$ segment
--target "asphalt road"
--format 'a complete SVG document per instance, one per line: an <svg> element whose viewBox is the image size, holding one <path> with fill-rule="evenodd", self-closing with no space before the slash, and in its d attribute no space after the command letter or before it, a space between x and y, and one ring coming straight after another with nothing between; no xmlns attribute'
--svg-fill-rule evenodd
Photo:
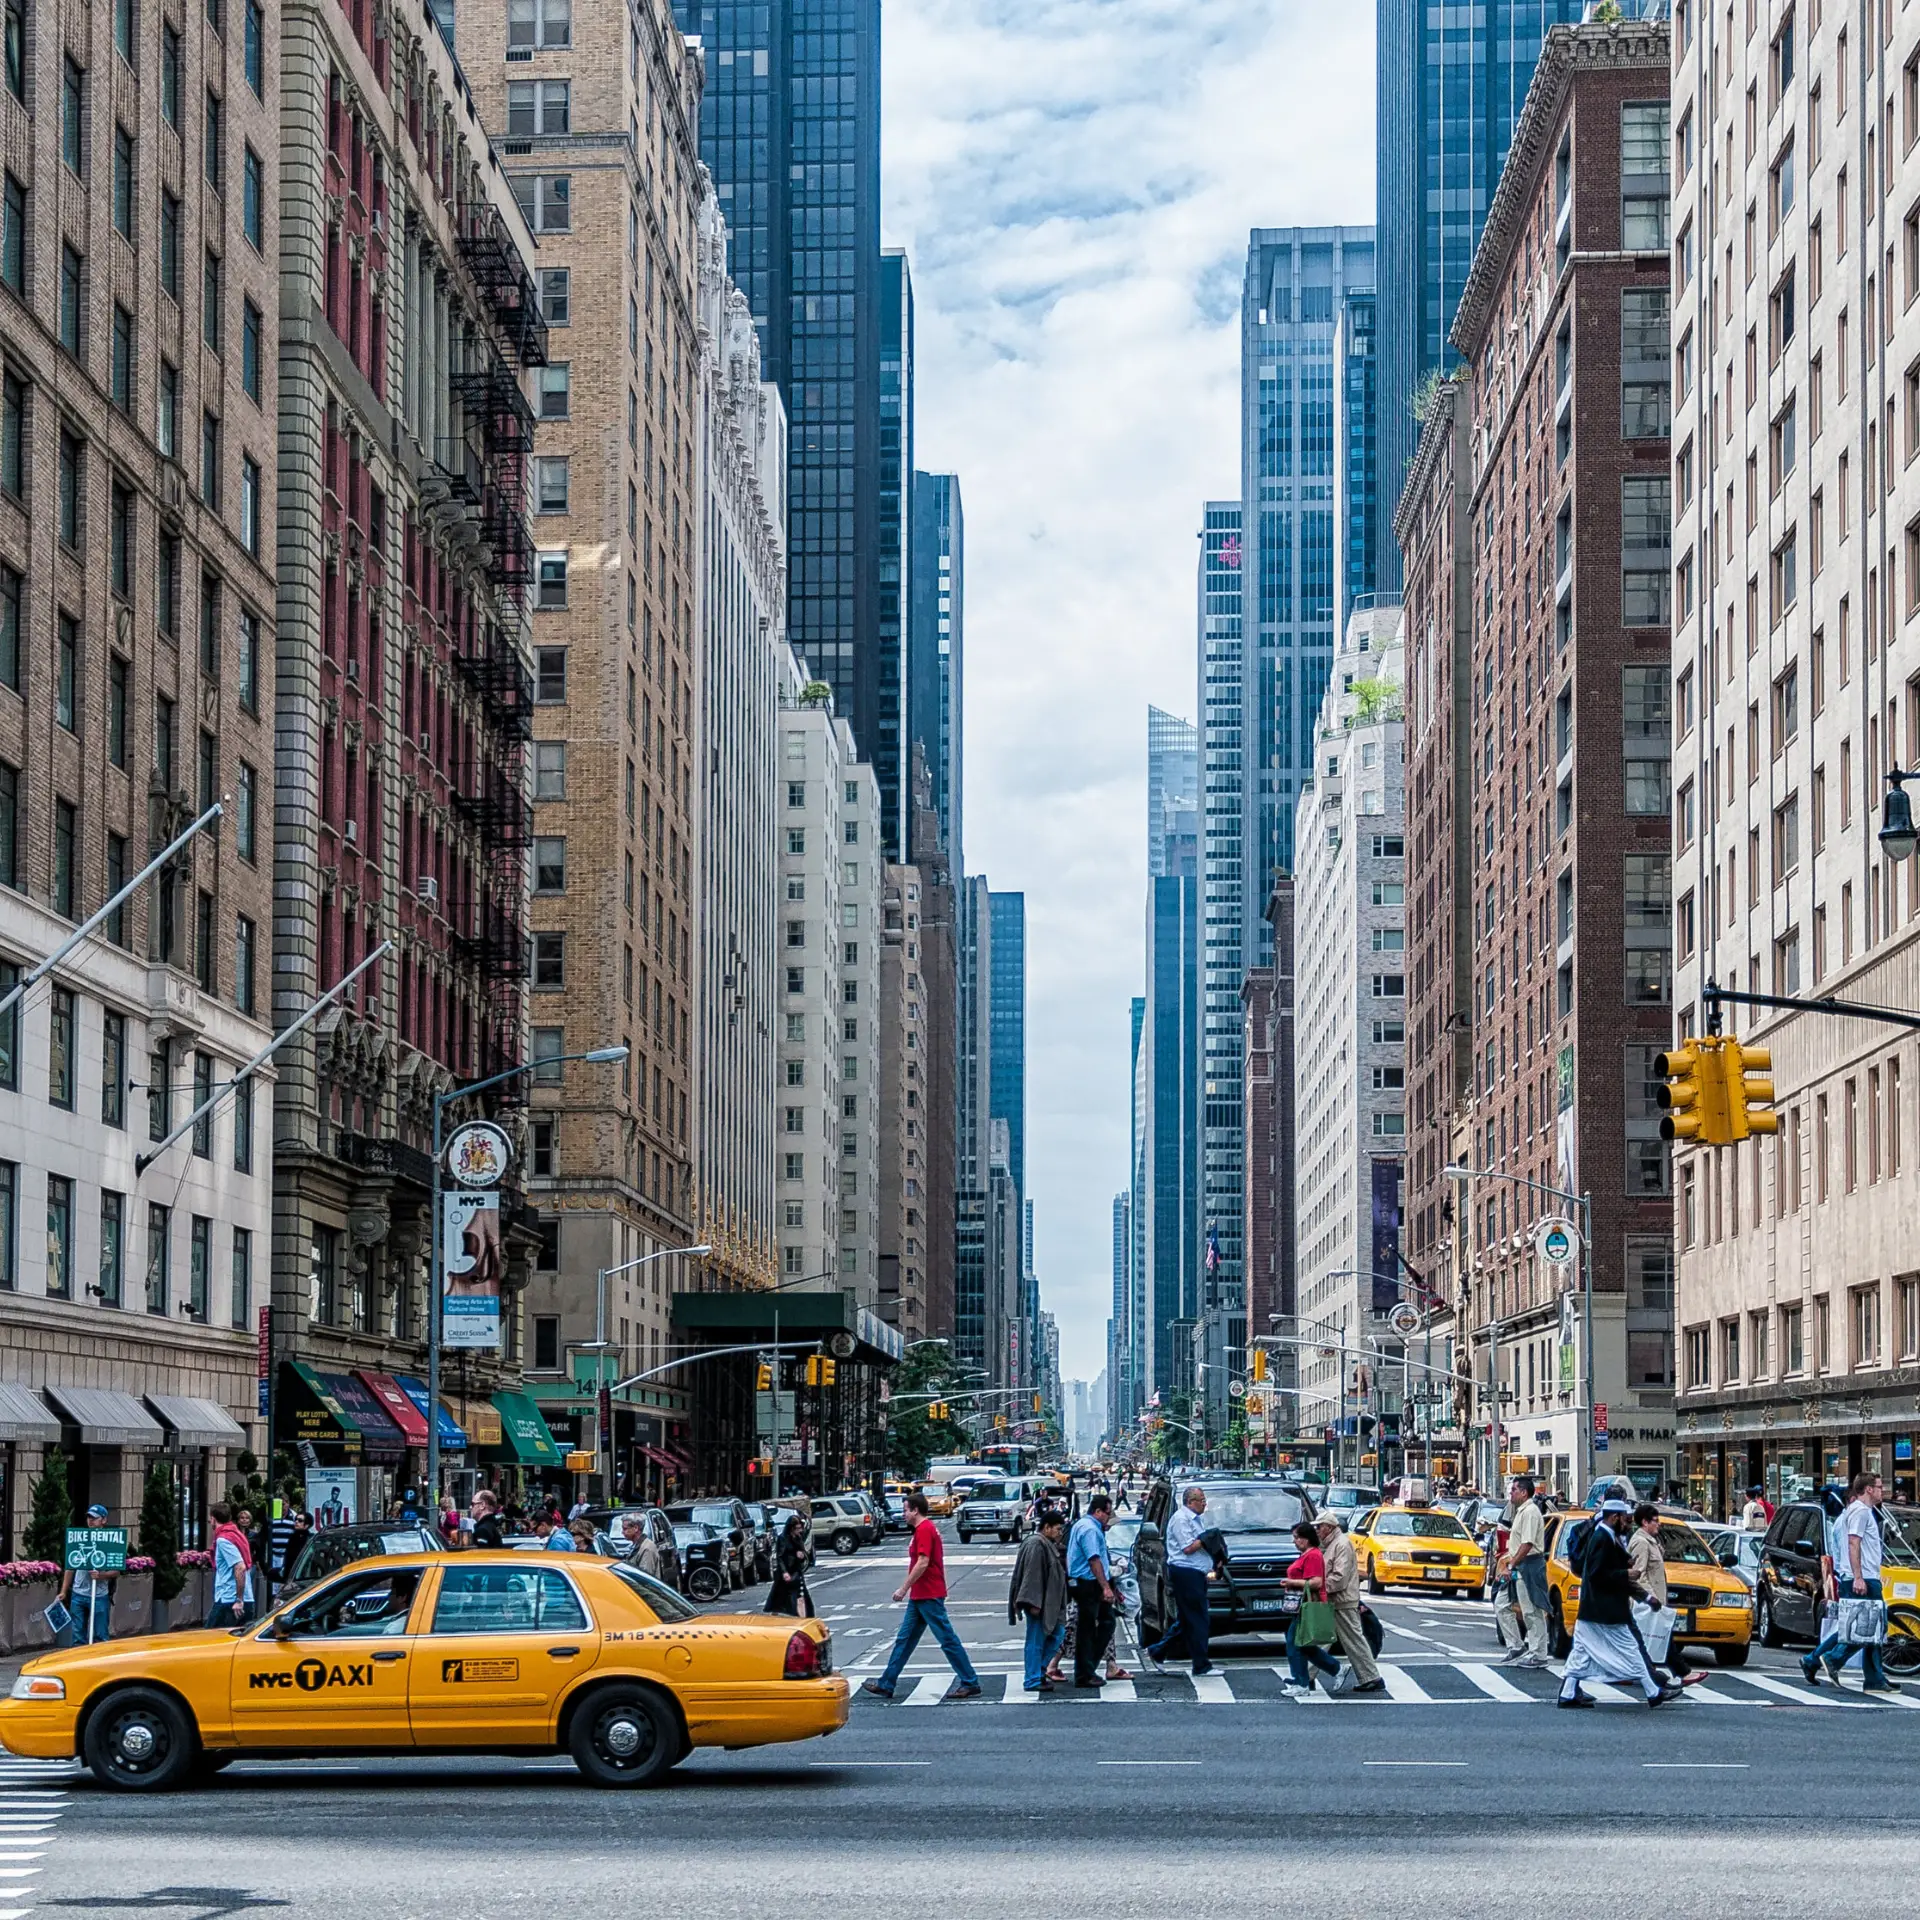
<svg viewBox="0 0 1920 1920"><path fill-rule="evenodd" d="M642 1918L952 1915L989 1920L1066 1916L1430 1914L1715 1917L1757 1901L1802 1916L1894 1910L1920 1864L1911 1770L1920 1754L1920 1687L1907 1708L1804 1690L1788 1654L1710 1680L1707 1698L1651 1713L1629 1701L1581 1716L1551 1709L1552 1675L1495 1676L1518 1698L1488 1687L1491 1627L1477 1603L1384 1600L1394 1698L1298 1704L1280 1699L1271 1644L1221 1650L1222 1686L1201 1697L1178 1669L1126 1689L1007 1702L1019 1660L1004 1606L1010 1551L950 1546L951 1610L987 1685L982 1700L936 1705L947 1670L929 1643L891 1704L862 1699L842 1734L799 1747L692 1757L658 1792L610 1795L584 1787L567 1760L238 1764L203 1791L155 1800L117 1798L24 1764L0 1762L0 1916L147 1914L185 1920L270 1913L300 1920L476 1920L598 1909ZM854 1679L878 1667L891 1640L901 1546L817 1569L816 1596Z"/></svg>

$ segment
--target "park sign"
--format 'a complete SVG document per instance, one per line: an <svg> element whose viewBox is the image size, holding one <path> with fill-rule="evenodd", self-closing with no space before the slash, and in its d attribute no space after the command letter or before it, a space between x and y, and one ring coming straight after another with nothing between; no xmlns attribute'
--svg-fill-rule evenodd
<svg viewBox="0 0 1920 1920"><path fill-rule="evenodd" d="M63 1566L70 1571L119 1574L125 1571L128 1554L128 1533L124 1528L66 1528Z"/></svg>

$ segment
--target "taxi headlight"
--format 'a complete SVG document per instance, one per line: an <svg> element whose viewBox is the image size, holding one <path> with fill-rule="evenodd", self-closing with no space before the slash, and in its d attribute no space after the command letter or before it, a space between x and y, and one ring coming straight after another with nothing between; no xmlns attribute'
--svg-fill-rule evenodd
<svg viewBox="0 0 1920 1920"><path fill-rule="evenodd" d="M1389 1551L1383 1556L1388 1564L1400 1565L1411 1564L1411 1557L1408 1553Z"/></svg>
<svg viewBox="0 0 1920 1920"><path fill-rule="evenodd" d="M1482 1556L1477 1552L1460 1555L1458 1563L1463 1570L1478 1570L1482 1568L1483 1562Z"/></svg>
<svg viewBox="0 0 1920 1920"><path fill-rule="evenodd" d="M17 1700L57 1701L66 1699L65 1681L54 1675L22 1672L13 1682L10 1697Z"/></svg>
<svg viewBox="0 0 1920 1920"><path fill-rule="evenodd" d="M1752 1606L1751 1595L1743 1591L1738 1593L1730 1592L1718 1592L1713 1595L1711 1603L1712 1607L1747 1610Z"/></svg>

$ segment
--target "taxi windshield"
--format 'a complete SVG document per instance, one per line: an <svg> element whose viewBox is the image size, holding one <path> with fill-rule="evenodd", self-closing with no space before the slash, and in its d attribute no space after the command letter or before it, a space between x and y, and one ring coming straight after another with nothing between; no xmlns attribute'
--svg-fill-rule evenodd
<svg viewBox="0 0 1920 1920"><path fill-rule="evenodd" d="M1718 1561L1705 1539L1688 1526L1664 1522L1660 1528L1659 1537L1662 1554L1667 1564L1718 1565Z"/></svg>
<svg viewBox="0 0 1920 1920"><path fill-rule="evenodd" d="M633 1589L662 1623L676 1623L700 1617L698 1609L690 1605L663 1582L625 1564L619 1564L607 1569L611 1575Z"/></svg>
<svg viewBox="0 0 1920 1920"><path fill-rule="evenodd" d="M1468 1537L1453 1515L1442 1512L1381 1512L1372 1522L1371 1531L1375 1537L1409 1537L1462 1540Z"/></svg>
<svg viewBox="0 0 1920 1920"><path fill-rule="evenodd" d="M1203 1528L1217 1528L1225 1533L1264 1531L1287 1532L1305 1518L1305 1508L1299 1496L1286 1488L1206 1487L1207 1506L1201 1517Z"/></svg>

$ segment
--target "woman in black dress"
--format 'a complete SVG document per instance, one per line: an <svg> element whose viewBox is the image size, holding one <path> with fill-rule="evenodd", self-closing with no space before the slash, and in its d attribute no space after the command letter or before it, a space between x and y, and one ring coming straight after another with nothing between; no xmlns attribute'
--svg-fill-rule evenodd
<svg viewBox="0 0 1920 1920"><path fill-rule="evenodd" d="M786 1520L777 1543L774 1570L765 1608L767 1612L812 1617L813 1607L804 1582L811 1556L807 1544L806 1519L794 1512Z"/></svg>

